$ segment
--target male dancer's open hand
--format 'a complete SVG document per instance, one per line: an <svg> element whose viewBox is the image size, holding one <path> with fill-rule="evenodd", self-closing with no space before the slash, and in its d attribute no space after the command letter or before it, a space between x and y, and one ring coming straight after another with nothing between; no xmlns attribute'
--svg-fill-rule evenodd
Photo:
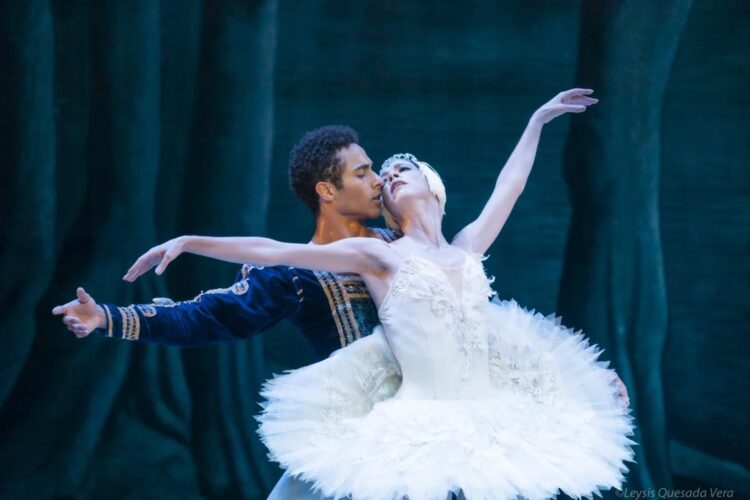
<svg viewBox="0 0 750 500"><path fill-rule="evenodd" d="M64 315L63 321L67 326L68 330L72 332L79 338L85 337L96 328L104 328L106 324L106 318L103 309L97 305L94 299L80 286L77 290L77 298L63 305L58 305L52 309L52 315Z"/></svg>
<svg viewBox="0 0 750 500"><path fill-rule="evenodd" d="M561 92L534 112L532 117L532 121L537 121L541 126L561 115L569 112L574 113L580 113L586 110L588 106L598 103L598 98L587 97L595 91L591 89L576 88Z"/></svg>
<svg viewBox="0 0 750 500"><path fill-rule="evenodd" d="M123 277L123 280L132 282L155 266L156 266L155 274L161 275L172 260L176 258L183 252L185 239L182 237L178 237L156 246L152 248L138 258Z"/></svg>

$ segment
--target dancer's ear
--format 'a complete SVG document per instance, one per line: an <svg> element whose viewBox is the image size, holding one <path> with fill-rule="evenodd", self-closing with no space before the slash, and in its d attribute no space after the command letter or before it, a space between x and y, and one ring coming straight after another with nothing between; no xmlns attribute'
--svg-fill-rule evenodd
<svg viewBox="0 0 750 500"><path fill-rule="evenodd" d="M321 181L315 184L315 189L317 194L321 200L325 202L332 202L336 192L335 187L331 182Z"/></svg>

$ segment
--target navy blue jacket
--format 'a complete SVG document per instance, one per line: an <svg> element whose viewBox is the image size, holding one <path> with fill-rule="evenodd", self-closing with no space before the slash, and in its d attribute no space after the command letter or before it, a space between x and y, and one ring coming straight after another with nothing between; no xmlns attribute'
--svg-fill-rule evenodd
<svg viewBox="0 0 750 500"><path fill-rule="evenodd" d="M102 303L107 319L107 327L96 332L105 336L175 346L198 346L217 342L244 339L268 329L283 319L289 319L303 335L319 359L323 359L336 350L372 332L378 321L377 312L362 278L356 274L331 273L283 266L263 267L244 266L237 282L227 288L206 291L189 301L175 302L168 299L156 299L150 304L139 304L122 307ZM384 240L391 241L397 236L391 230L375 229Z"/></svg>

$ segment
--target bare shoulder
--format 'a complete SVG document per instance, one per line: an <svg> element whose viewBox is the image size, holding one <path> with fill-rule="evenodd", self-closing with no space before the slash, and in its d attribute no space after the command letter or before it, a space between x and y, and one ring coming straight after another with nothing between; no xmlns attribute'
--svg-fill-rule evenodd
<svg viewBox="0 0 750 500"><path fill-rule="evenodd" d="M384 259L395 258L397 254L392 247L395 244L387 242L378 238L357 238L365 241L362 242L362 248L370 252L383 258Z"/></svg>
<svg viewBox="0 0 750 500"><path fill-rule="evenodd" d="M373 273L378 274L389 273L398 267L399 261L397 253L391 247L394 243L389 243L378 238L366 237L358 237L341 240L347 242L353 250L357 252L367 259L371 264L371 269Z"/></svg>
<svg viewBox="0 0 750 500"><path fill-rule="evenodd" d="M387 251L389 247L389 243L385 242L385 241L375 237L348 237L334 242L334 244L353 249L369 252Z"/></svg>

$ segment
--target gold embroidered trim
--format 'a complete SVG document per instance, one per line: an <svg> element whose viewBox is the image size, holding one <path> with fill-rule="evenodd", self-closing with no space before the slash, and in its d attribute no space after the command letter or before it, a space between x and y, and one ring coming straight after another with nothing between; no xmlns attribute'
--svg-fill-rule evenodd
<svg viewBox="0 0 750 500"><path fill-rule="evenodd" d="M344 330L340 320L335 301L331 294L330 286L326 277L326 275L330 275L330 273L324 273L316 271L314 272L319 281L331 309L332 316L336 325L339 334L339 338L341 347L346 347L346 339L344 335Z"/></svg>
<svg viewBox="0 0 750 500"><path fill-rule="evenodd" d="M362 337L350 300L360 298L369 298L369 294L365 292L363 281L359 275L348 273L337 274L333 273L316 271L315 274L319 281L331 308L333 318L339 333L339 339L342 347Z"/></svg>
<svg viewBox="0 0 750 500"><path fill-rule="evenodd" d="M231 292L236 295L240 296L245 294L249 289L249 285L246 277L241 281L234 283L231 287L211 289L206 291L203 291L197 296L192 300L195 302L200 302L202 297L202 296L210 294L227 294Z"/></svg>
<svg viewBox="0 0 750 500"><path fill-rule="evenodd" d="M138 308L145 317L153 317L157 315L157 309L151 304L147 305L143 304L141 304L137 305Z"/></svg>
<svg viewBox="0 0 750 500"><path fill-rule="evenodd" d="M231 291L231 287L226 287L228 288L219 288L211 289L204 291L203 291L193 300L199 301L199 299L202 295L209 294L225 294L230 292Z"/></svg>
<svg viewBox="0 0 750 500"><path fill-rule="evenodd" d="M140 318L134 308L133 309L133 314L135 321L135 328L133 334L133 336L131 340L137 340L139 339L140 329Z"/></svg>
<svg viewBox="0 0 750 500"><path fill-rule="evenodd" d="M249 289L249 285L246 279L233 284L231 288L233 293L236 295L240 296L246 294Z"/></svg>
<svg viewBox="0 0 750 500"><path fill-rule="evenodd" d="M112 338L113 334L113 324L112 315L110 310L108 306L104 305L103 308L104 308L107 320L107 336Z"/></svg>
<svg viewBox="0 0 750 500"><path fill-rule="evenodd" d="M118 307L118 311L120 315L121 323L121 327L120 338L124 338L124 334L126 330L126 326L127 318L125 311L124 313L124 308Z"/></svg>
<svg viewBox="0 0 750 500"><path fill-rule="evenodd" d="M369 301L371 298L364 282L360 275L351 273L336 274L336 280L343 295L343 299L345 303L347 318L350 323L353 337L350 342L361 338L362 334L360 330L360 325L352 304L353 300L365 299Z"/></svg>
<svg viewBox="0 0 750 500"><path fill-rule="evenodd" d="M125 338L126 333L127 329L128 317L126 312L126 308L118 307L118 310L120 314L122 326L121 327L121 333L120 337Z"/></svg>
<svg viewBox="0 0 750 500"><path fill-rule="evenodd" d="M134 323L132 316L132 312L129 307L124 309L125 319L126 319L124 323L123 338L129 340L131 336Z"/></svg>
<svg viewBox="0 0 750 500"><path fill-rule="evenodd" d="M244 264L241 269L241 274L244 280L245 279L248 277L248 276L251 269L250 265Z"/></svg>
<svg viewBox="0 0 750 500"><path fill-rule="evenodd" d="M140 319L135 309L135 306L131 306L125 307L118 307L122 321L122 331L121 338L128 340L138 340L140 331Z"/></svg>
<svg viewBox="0 0 750 500"><path fill-rule="evenodd" d="M244 279L248 278L249 274L252 269L262 269L265 267L263 266L258 266L246 264L244 264L241 269L241 274L243 278Z"/></svg>
<svg viewBox="0 0 750 500"><path fill-rule="evenodd" d="M353 311L351 300L353 298L353 294L349 294L349 289L354 287L352 287L346 283L350 283L352 278L355 277L361 279L358 275L335 275L337 283L339 286L342 294L344 307L346 312L346 317L350 327L347 337L349 343L361 338L361 333Z"/></svg>
<svg viewBox="0 0 750 500"><path fill-rule="evenodd" d="M130 340L132 337L132 332L134 328L135 323L133 317L133 312L131 308L127 306L126 310L127 318L128 318L127 325L128 327L124 337L125 339Z"/></svg>
<svg viewBox="0 0 750 500"><path fill-rule="evenodd" d="M156 297L152 299L152 304L150 304L154 306L165 307L174 307L178 305L176 302L171 299L164 297Z"/></svg>

